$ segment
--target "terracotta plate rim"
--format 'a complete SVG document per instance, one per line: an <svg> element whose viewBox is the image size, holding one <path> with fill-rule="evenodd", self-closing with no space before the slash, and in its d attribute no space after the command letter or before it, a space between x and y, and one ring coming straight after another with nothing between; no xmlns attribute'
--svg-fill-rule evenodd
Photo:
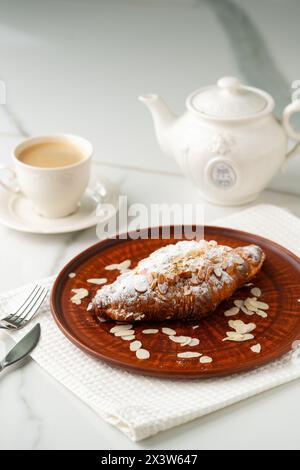
<svg viewBox="0 0 300 470"><path fill-rule="evenodd" d="M60 314L56 307L60 293L60 287L63 283L65 277L70 272L70 268L87 258L89 254L93 254L95 250L100 252L113 245L132 240L129 235L137 232L135 231L119 233L115 238L109 238L97 242L81 252L71 259L64 267L57 276L52 288L50 298L50 309L53 317L57 325L64 335L75 345L81 350L93 357L104 361L123 370L127 370L139 374L168 379L207 379L228 376L251 371L268 364L273 361L280 358L285 354L292 350L286 343L270 358L265 356L261 358L257 356L255 365L243 363L240 367L236 366L232 372L227 371L221 373L212 369L201 369L197 372L186 370L177 371L173 369L165 370L149 368L143 363L139 365L123 363L119 360L101 353L91 348L85 344L68 329L60 318ZM300 258L295 254L283 246L265 237L253 233L224 226L206 225L203 229L213 232L217 232L224 229L229 237L233 233L233 239L240 238L241 240L249 238L256 239L257 243L268 244L274 248L279 252L282 252L292 260L300 270ZM140 232L145 232L151 230L162 230L169 227L160 226L143 228ZM189 229L196 229L194 225L177 226L170 226L171 230L182 227ZM294 338L299 340L299 334Z"/></svg>

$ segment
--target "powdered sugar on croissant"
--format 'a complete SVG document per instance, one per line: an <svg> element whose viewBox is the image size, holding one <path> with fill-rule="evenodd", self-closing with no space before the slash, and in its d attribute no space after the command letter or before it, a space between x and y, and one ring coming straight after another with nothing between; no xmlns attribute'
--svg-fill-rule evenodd
<svg viewBox="0 0 300 470"><path fill-rule="evenodd" d="M102 287L97 293L90 306L98 315L121 321L154 321L174 319L186 319L193 320L201 318L214 311L221 302L231 296L235 290L247 282L258 273L265 259L265 255L260 247L253 245L233 249L227 246L219 245L214 241L184 241L168 245L155 251L147 258L141 260L135 268L120 275L112 284Z"/></svg>

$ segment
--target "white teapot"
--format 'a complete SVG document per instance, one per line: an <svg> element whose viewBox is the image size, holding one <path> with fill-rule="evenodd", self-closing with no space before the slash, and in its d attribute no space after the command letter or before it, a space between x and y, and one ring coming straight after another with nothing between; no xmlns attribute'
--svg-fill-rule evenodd
<svg viewBox="0 0 300 470"><path fill-rule="evenodd" d="M264 91L243 85L235 77L224 77L215 85L200 89L192 93L186 100L187 111L178 119L157 94L143 95L138 98L148 106L153 118L158 142L163 152L175 158L185 174L194 182L201 192L203 197L212 202L224 205L234 205L247 203L255 199L286 161L300 150L299 145L287 154L288 137L300 142L300 134L295 131L290 122L292 114L300 111L300 100L294 101L285 108L282 123L273 115L274 99Z"/></svg>

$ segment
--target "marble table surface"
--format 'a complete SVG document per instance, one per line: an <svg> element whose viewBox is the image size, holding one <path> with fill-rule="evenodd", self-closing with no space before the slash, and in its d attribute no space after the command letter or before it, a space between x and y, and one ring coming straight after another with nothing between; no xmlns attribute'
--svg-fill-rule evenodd
<svg viewBox="0 0 300 470"><path fill-rule="evenodd" d="M299 77L296 61L299 36L298 22L300 6L297 0L282 2L270 0L248 2L244 0L126 0L102 1L56 0L41 3L36 0L5 2L0 0L1 11L0 30L0 79L5 81L7 92L7 105L0 105L0 164L10 164L10 152L14 145L28 135L55 132L74 132L90 138L95 146L93 173L107 177L117 183L122 194L126 194L130 203L202 203L195 190L181 174L174 162L163 158L156 145L149 116L136 100L138 93L156 91L166 96L176 111L182 112L185 96L195 88L213 82L221 75L237 74L250 83L267 89L276 97L278 115L290 98L290 84ZM0 449L210 449L221 448L229 449L300 448L298 423L300 419L299 397L300 381L294 382L208 416L135 444L100 418L29 359L25 365L2 374L0 378ZM22 234L0 226L0 292L56 273L73 256L97 240L95 228L77 233L51 236ZM290 163L285 174L278 175L256 203L268 203L285 207L300 217L300 158ZM215 206L204 202L206 223L241 209ZM1 331L0 338L9 347L12 341Z"/></svg>

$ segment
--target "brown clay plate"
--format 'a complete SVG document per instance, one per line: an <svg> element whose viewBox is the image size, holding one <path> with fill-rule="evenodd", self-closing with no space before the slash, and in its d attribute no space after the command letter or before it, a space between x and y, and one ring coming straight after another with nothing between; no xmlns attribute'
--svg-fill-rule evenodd
<svg viewBox="0 0 300 470"><path fill-rule="evenodd" d="M244 287L234 295L234 298L222 304L214 314L198 323L200 328L193 329L194 324L178 322L152 323L140 323L135 325L136 337L150 353L150 358L146 360L137 359L135 353L130 351L129 342L115 336L109 332L114 323L110 322L100 323L87 309L89 301L100 286L87 283L88 279L105 277L111 283L120 272L104 270L106 266L130 259L132 268L142 259L161 246L176 242L172 237L168 240L156 239L109 239L98 243L77 256L60 273L53 287L51 299L51 307L54 318L63 333L76 345L84 351L111 364L144 374L177 378L206 378L214 376L224 376L256 368L275 360L290 350L294 341L300 339L300 266L300 260L284 248L269 240L247 233L230 229L207 226L205 230L205 238L234 247L253 243L261 246L267 255L263 269L254 282L262 291L261 300L269 304L268 318L262 318L256 315L250 317L243 313L233 318L256 323L255 339L241 343L222 341L226 336L226 331L232 331L228 326L229 318L224 317L224 311L232 307L234 299L244 299L249 296L251 287ZM192 348L172 342L161 330L164 325L172 328L180 335L200 338L200 344ZM195 351L212 358L214 362L202 365L197 358L179 360L176 353L188 350ZM70 301L72 288L83 288L89 289L89 298L83 299L81 305L75 305ZM143 334L142 330L147 328L158 328L160 333L148 335ZM261 354L254 353L250 348L258 343L262 344ZM68 276L71 272L76 274L75 279Z"/></svg>

